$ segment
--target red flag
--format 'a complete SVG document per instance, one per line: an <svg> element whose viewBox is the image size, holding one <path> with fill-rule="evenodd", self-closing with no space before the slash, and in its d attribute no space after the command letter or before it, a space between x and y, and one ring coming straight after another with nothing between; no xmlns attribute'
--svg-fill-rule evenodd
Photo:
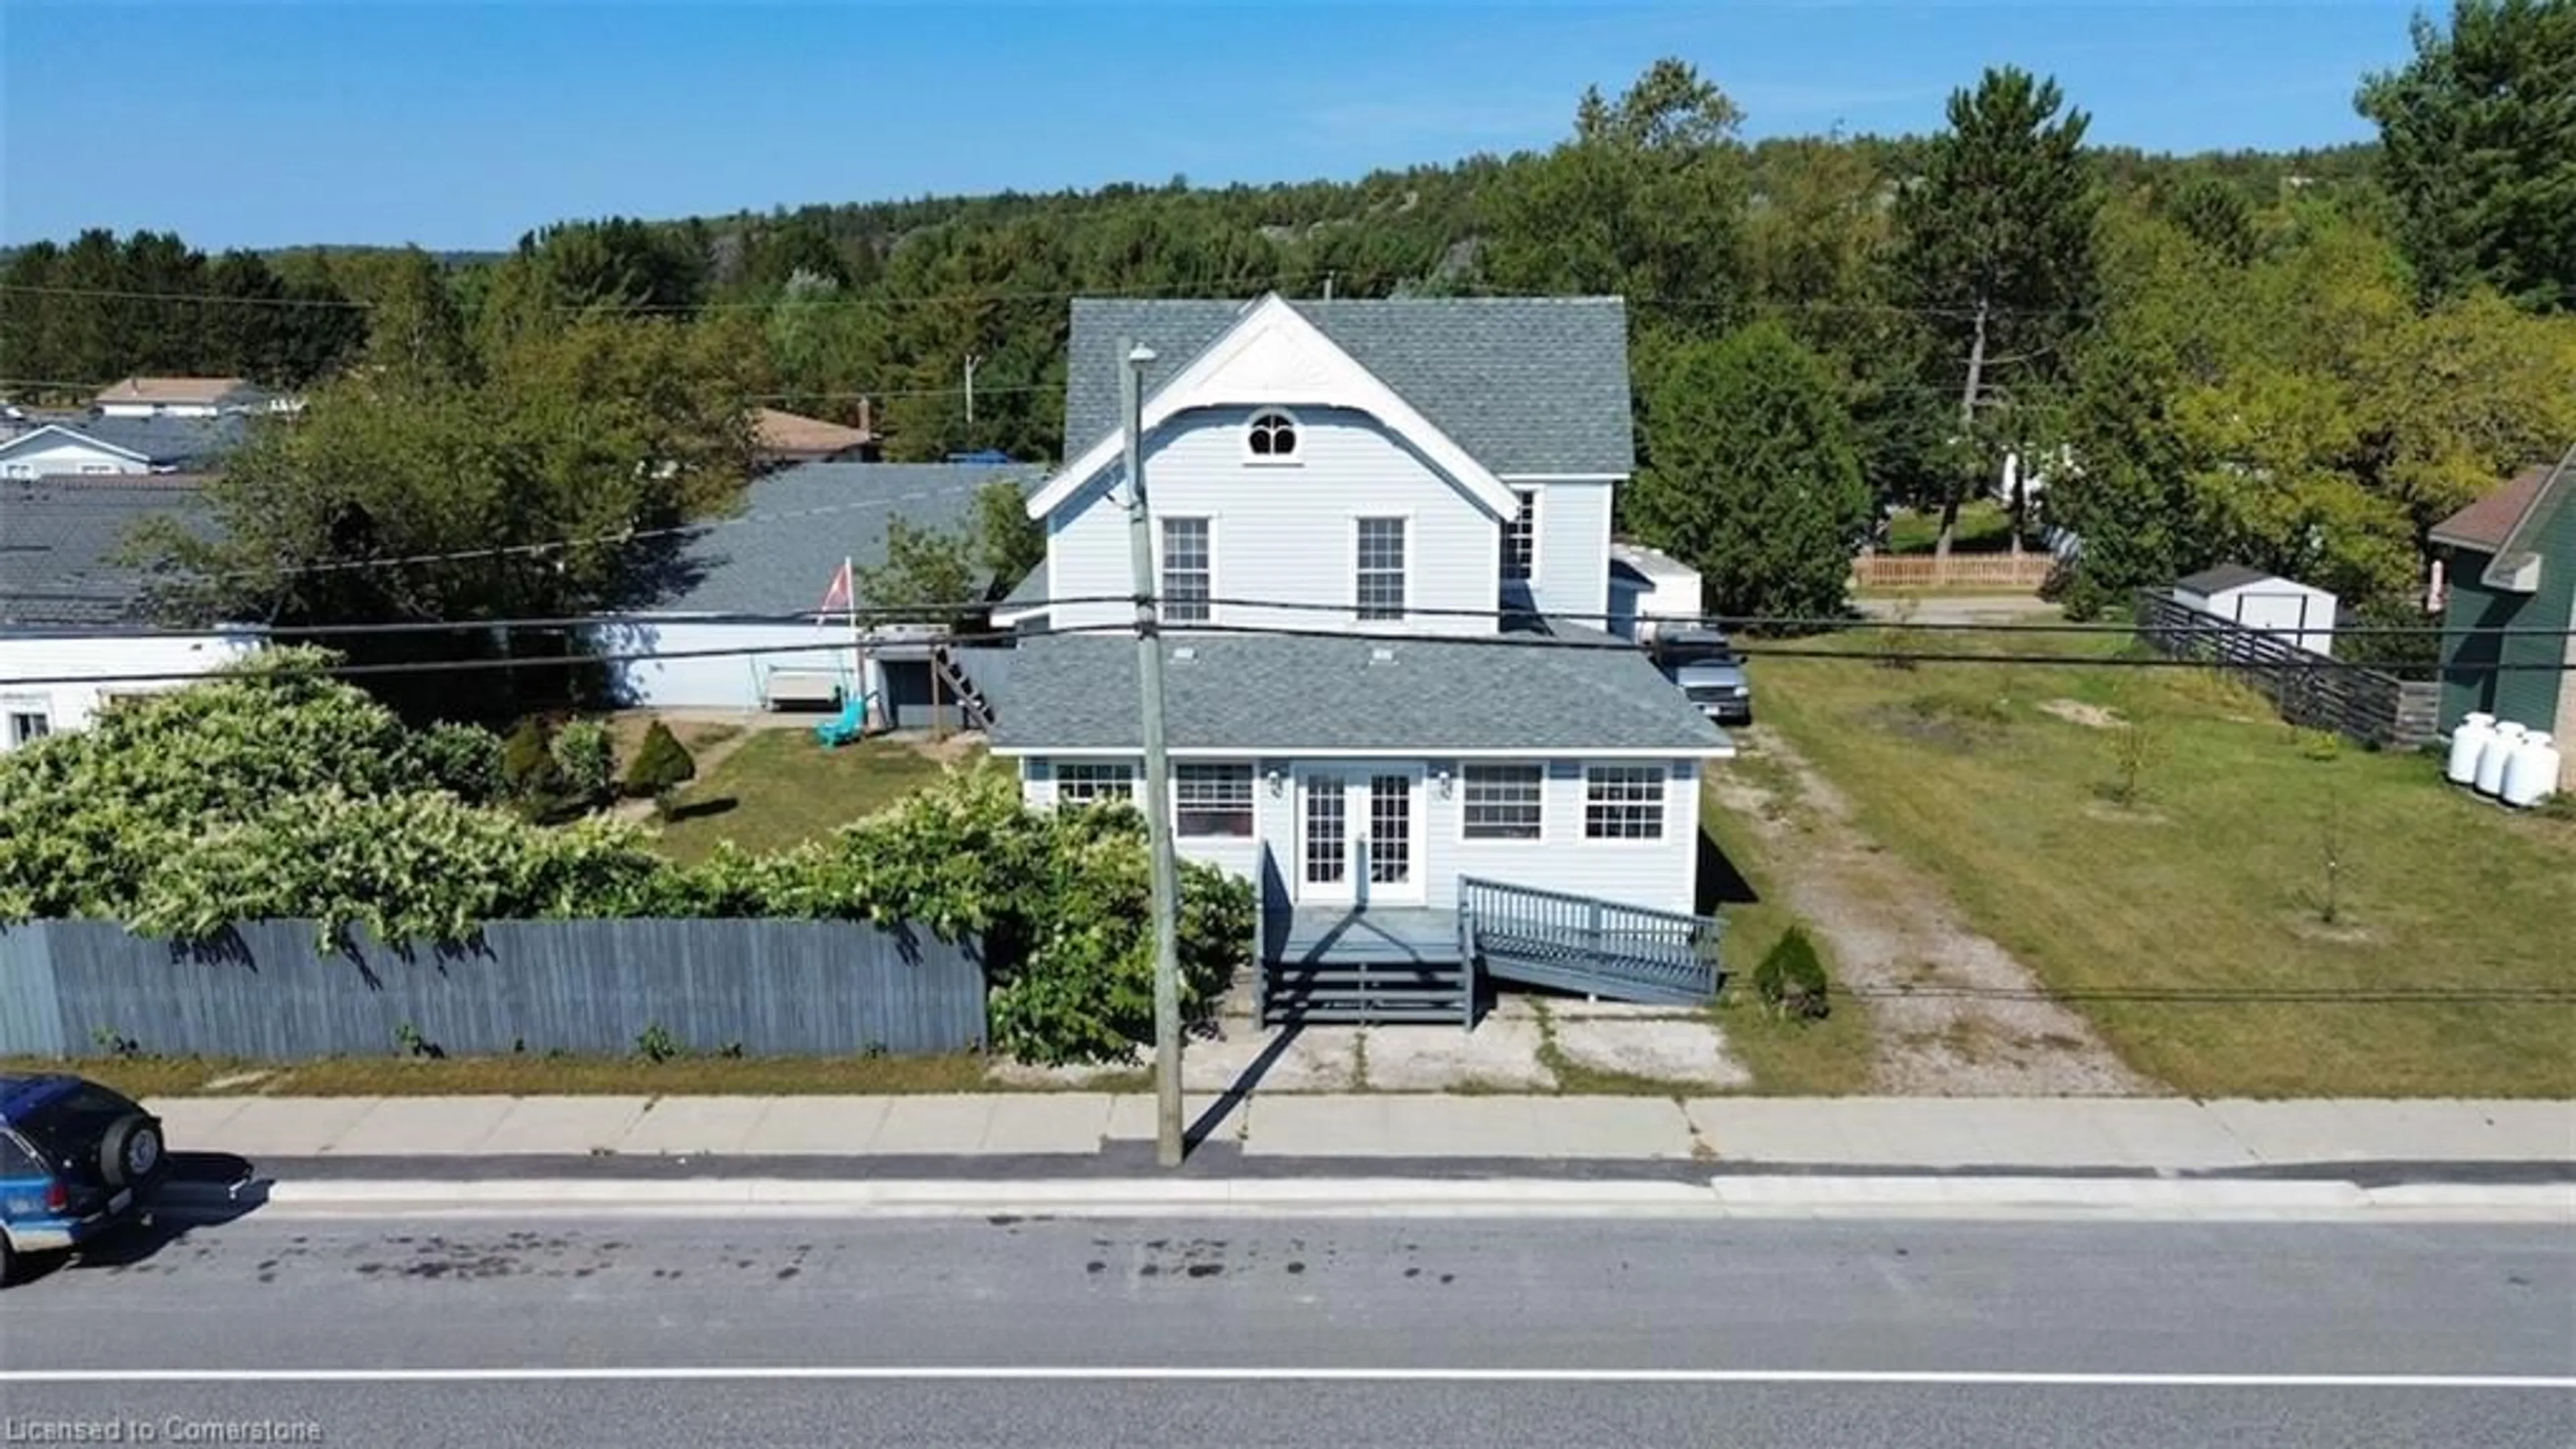
<svg viewBox="0 0 2576 1449"><path fill-rule="evenodd" d="M845 611L852 609L854 588L850 561L845 560L833 576L817 612L826 613Z"/></svg>

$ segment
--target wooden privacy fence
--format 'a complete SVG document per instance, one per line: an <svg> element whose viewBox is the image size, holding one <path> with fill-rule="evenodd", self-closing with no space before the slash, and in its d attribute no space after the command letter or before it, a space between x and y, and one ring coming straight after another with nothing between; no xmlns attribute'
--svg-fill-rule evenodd
<svg viewBox="0 0 2576 1449"><path fill-rule="evenodd" d="M59 1056L106 1052L119 1039L146 1053L283 1060L394 1053L405 1027L448 1056L564 1051L587 1055L630 1054L648 1028L659 1027L684 1050L772 1055L930 1054L986 1044L985 981L975 949L909 930L821 920L635 920L490 922L470 945L397 947L363 937L343 950L319 949L312 921L242 921L210 943L188 946L132 935L113 922L47 921L0 928L0 1054Z"/></svg>
<svg viewBox="0 0 2576 1449"><path fill-rule="evenodd" d="M2436 681L2405 681L2380 671L2340 663L2304 648L2289 637L2242 625L2182 604L2166 589L2147 589L2136 596L2135 627L2137 638L2166 657L2198 659L2264 693L2287 721L2314 728L2329 729L2373 748L2414 749L2437 738L2440 686Z"/></svg>
<svg viewBox="0 0 2576 1449"><path fill-rule="evenodd" d="M1990 588L2008 592L2036 592L2047 581L2055 561L2047 553L2026 553L2018 555L1954 554L1945 559L1926 555L1862 555L1853 560L1852 586L1861 590L1966 587Z"/></svg>

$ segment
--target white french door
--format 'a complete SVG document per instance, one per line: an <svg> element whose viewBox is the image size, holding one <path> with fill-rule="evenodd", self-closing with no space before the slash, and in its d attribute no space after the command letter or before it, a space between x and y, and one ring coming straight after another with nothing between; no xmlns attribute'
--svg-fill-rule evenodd
<svg viewBox="0 0 2576 1449"><path fill-rule="evenodd" d="M1425 897L1423 855L1422 766L1400 764L1353 764L1302 768L1297 771L1298 836L1296 848L1296 899L1303 904L1420 903Z"/></svg>

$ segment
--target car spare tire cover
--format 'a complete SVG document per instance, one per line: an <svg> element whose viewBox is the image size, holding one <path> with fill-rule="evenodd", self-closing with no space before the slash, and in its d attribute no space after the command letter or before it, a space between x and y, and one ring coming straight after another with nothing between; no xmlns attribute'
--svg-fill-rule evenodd
<svg viewBox="0 0 2576 1449"><path fill-rule="evenodd" d="M110 1185L125 1186L147 1177L160 1165L163 1146L158 1128L146 1116L135 1114L116 1120L102 1137L100 1169Z"/></svg>

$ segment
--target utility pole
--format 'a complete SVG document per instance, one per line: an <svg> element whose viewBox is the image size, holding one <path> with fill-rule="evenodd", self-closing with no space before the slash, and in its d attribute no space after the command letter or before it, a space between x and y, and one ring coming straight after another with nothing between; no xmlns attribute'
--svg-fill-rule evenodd
<svg viewBox="0 0 2576 1449"><path fill-rule="evenodd" d="M1974 315L1973 339L1960 406L1962 441L1973 457L1975 452L1974 429L1976 408L1983 383L1988 330L1989 298L1980 294ZM1935 559L1945 561L1950 553L1960 509L1959 495L1953 491L1945 502L1935 542Z"/></svg>
<svg viewBox="0 0 2576 1449"><path fill-rule="evenodd" d="M1131 558L1135 596L1141 702L1145 812L1148 824L1155 945L1154 976L1157 1102L1157 1158L1162 1167L1179 1167L1183 1157L1177 926L1178 887L1169 804L1170 778L1165 736L1163 673L1151 523L1141 466L1141 372L1156 359L1152 350L1122 339L1122 414Z"/></svg>
<svg viewBox="0 0 2576 1449"><path fill-rule="evenodd" d="M974 422L974 375L982 359L980 354L969 353L964 360L964 391L966 424L971 429Z"/></svg>

